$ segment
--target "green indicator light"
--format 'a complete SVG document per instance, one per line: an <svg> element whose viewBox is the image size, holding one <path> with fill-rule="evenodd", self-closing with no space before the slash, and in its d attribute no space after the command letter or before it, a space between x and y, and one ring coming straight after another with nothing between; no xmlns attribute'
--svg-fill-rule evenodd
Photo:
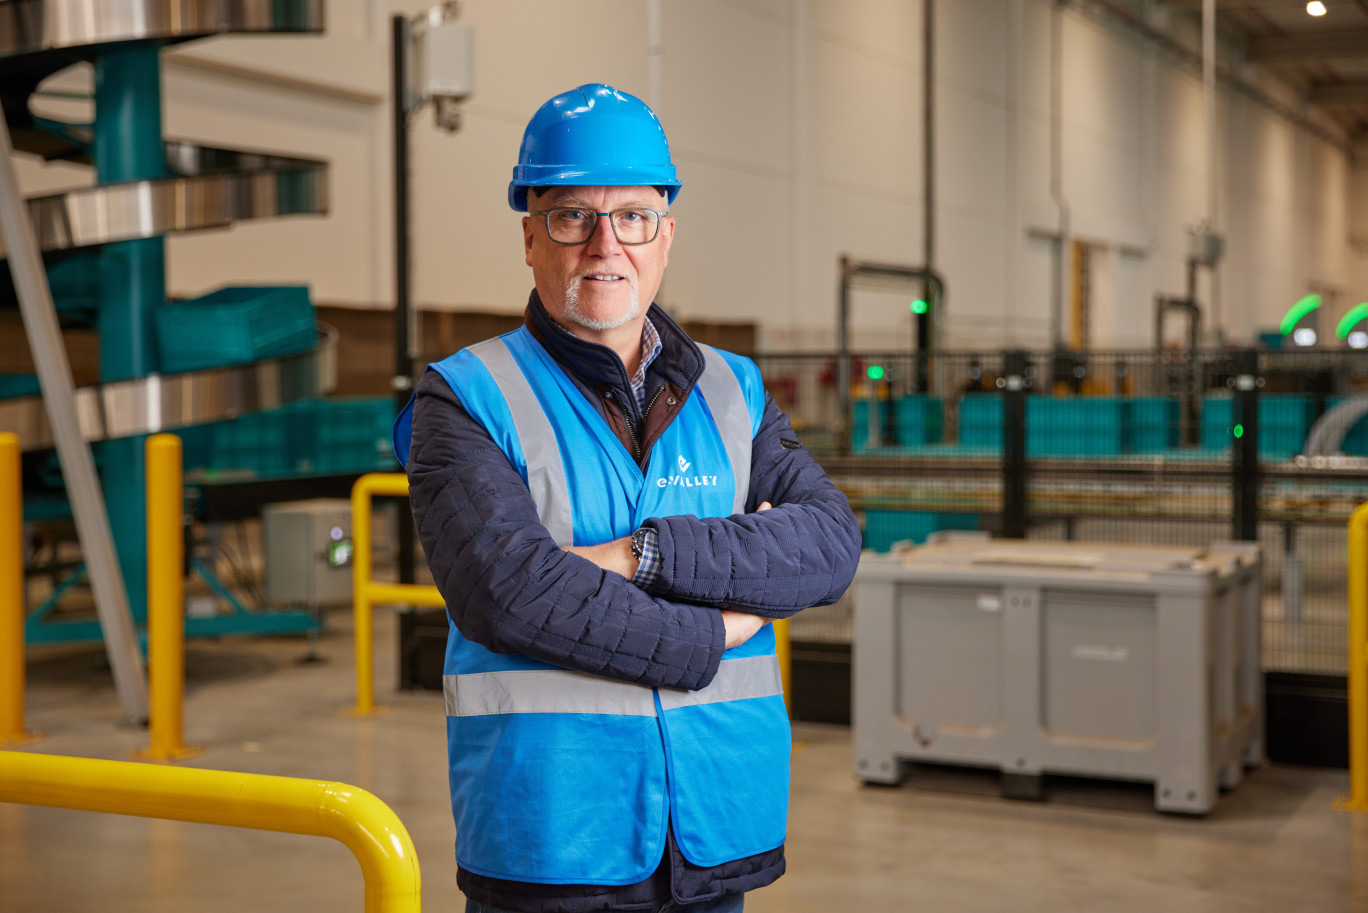
<svg viewBox="0 0 1368 913"><path fill-rule="evenodd" d="M1237 439L1242 438L1244 433L1243 424L1236 424L1233 428L1233 436Z"/></svg>
<svg viewBox="0 0 1368 913"><path fill-rule="evenodd" d="M1320 307L1322 303L1321 295L1311 294L1302 298L1287 311L1280 324L1280 332L1285 336L1290 334L1303 317Z"/></svg>
<svg viewBox="0 0 1368 913"><path fill-rule="evenodd" d="M1346 339L1354 326L1368 316L1368 302L1363 302L1348 311L1337 326L1336 335L1341 339Z"/></svg>
<svg viewBox="0 0 1368 913"><path fill-rule="evenodd" d="M867 368L867 374L870 380L879 380L883 379L885 375L885 371L882 366L874 365Z"/></svg>
<svg viewBox="0 0 1368 913"><path fill-rule="evenodd" d="M928 310L928 306L926 301L921 299L912 301L910 307L912 312L916 314L925 314Z"/></svg>

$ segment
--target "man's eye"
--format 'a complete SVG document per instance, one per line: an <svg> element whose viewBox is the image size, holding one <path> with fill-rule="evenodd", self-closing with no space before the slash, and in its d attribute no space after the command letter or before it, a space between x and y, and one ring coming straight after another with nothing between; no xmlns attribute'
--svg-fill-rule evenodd
<svg viewBox="0 0 1368 913"><path fill-rule="evenodd" d="M625 224L637 224L645 220L646 216L644 212L636 210L625 210L619 212L617 215L619 222Z"/></svg>
<svg viewBox="0 0 1368 913"><path fill-rule="evenodd" d="M568 224L575 224L583 221L587 218L587 214L583 210L568 209L556 211L553 216L557 221Z"/></svg>

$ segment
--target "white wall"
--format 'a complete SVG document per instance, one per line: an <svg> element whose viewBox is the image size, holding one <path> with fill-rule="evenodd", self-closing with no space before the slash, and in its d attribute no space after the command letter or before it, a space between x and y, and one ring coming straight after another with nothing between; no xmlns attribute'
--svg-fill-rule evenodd
<svg viewBox="0 0 1368 913"><path fill-rule="evenodd" d="M680 226L661 302L683 318L757 321L767 349L832 347L839 256L916 265L923 260L921 7L903 0L664 0L660 80L653 83L648 41L650 0L466 0L462 19L476 31L476 90L459 133L443 134L425 113L411 126L415 299L422 307L520 312L531 283L520 253L518 218L505 204L506 185L526 118L548 97L586 81L606 81L656 103L686 185L674 209ZM1186 230L1207 212L1201 79L1131 35L1072 9L1057 14L1049 0L944 0L936 5L936 264L948 281L944 344L951 346L1044 345L1050 338L1061 202L1067 207L1067 235L1094 244L1092 345L1148 345L1154 294L1183 291ZM331 162L332 206L327 217L286 219L169 239L169 288L190 295L233 281L308 281L317 301L383 309L392 305L392 173L387 59L391 10L420 11L427 3L351 0L328 4L329 31L322 37L217 38L165 52L165 133L202 142L325 158ZM1227 256L1214 281L1199 284L1209 322L1234 341L1274 324L1290 302L1313 288L1330 292L1329 323L1368 294L1368 179L1345 153L1228 89L1221 89L1217 226L1227 237ZM862 292L854 301L856 345L901 347L912 335L902 296ZM1051 53L1061 55L1061 186L1051 188ZM25 164L20 175L33 193L89 179L76 169ZM1159 4L1134 0L1140 14L1192 36L1193 25ZM1053 48L1053 15L1061 15L1059 48Z"/></svg>

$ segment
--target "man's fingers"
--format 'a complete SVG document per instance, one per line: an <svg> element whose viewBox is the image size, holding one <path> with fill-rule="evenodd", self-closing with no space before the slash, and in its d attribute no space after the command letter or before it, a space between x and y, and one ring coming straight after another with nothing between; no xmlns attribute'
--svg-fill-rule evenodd
<svg viewBox="0 0 1368 913"><path fill-rule="evenodd" d="M760 504L757 508L757 512L759 512L771 509L772 505L767 501Z"/></svg>

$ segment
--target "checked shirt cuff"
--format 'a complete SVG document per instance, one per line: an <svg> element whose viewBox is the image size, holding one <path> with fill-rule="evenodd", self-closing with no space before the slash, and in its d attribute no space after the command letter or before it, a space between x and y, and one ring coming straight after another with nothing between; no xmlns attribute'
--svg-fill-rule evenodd
<svg viewBox="0 0 1368 913"><path fill-rule="evenodd" d="M663 559L659 548L658 535L657 531L651 528L646 528L642 543L643 547L638 569L634 575L631 582L643 590L647 590L659 580L663 565Z"/></svg>

